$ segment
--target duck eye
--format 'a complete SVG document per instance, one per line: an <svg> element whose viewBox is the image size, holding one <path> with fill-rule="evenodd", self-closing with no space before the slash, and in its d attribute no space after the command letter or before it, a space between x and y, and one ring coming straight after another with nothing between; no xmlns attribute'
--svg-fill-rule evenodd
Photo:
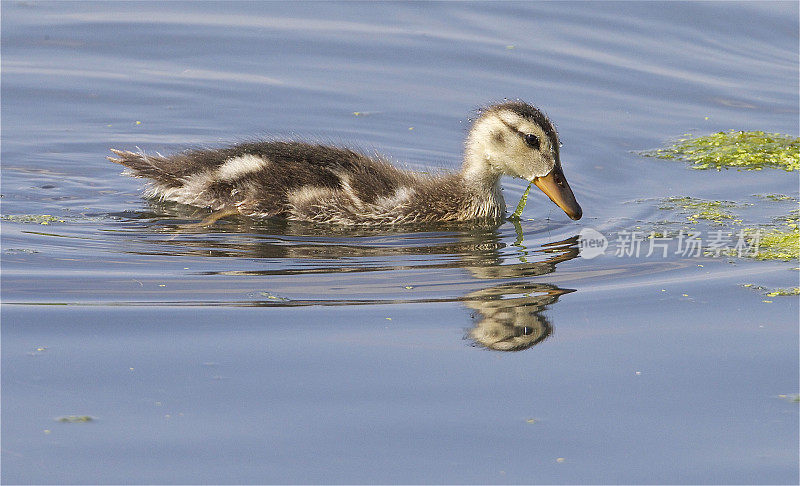
<svg viewBox="0 0 800 486"><path fill-rule="evenodd" d="M527 145L533 148L539 149L540 147L540 142L539 137L533 134L525 134L524 139Z"/></svg>

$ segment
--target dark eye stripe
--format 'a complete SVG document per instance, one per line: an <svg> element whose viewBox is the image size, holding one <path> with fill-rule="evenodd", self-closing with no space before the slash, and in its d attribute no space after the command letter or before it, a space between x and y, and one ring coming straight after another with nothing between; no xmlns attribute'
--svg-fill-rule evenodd
<svg viewBox="0 0 800 486"><path fill-rule="evenodd" d="M537 135L528 133L528 134L521 131L512 125L501 119L500 121L508 128L519 135L525 140L526 144L533 148L541 150L541 140ZM549 133L545 133L551 141L552 146L556 147L555 143L555 135L551 136ZM557 154L557 148L552 148L554 149L556 156Z"/></svg>

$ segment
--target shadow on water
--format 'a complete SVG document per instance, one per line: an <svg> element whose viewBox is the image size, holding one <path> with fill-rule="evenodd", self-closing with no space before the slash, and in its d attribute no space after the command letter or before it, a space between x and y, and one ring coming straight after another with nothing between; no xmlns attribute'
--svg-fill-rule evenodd
<svg viewBox="0 0 800 486"><path fill-rule="evenodd" d="M294 276L294 285L312 284L320 278L340 274L362 274L356 281L338 284L339 296L326 291L308 291L304 297L286 297L274 292L260 292L245 300L230 300L178 302L142 302L137 304L261 306L267 307L330 306L461 302L472 311L472 326L466 334L477 346L493 350L516 351L530 348L550 336L554 328L542 312L557 302L560 296L575 291L547 283L531 282L530 278L554 273L558 264L578 257L578 236L557 236L554 242L541 235L553 229L553 223L526 224L525 229L518 221L492 226L461 225L405 227L400 229L372 228L346 228L281 221L257 220L239 217L222 220L209 227L198 227L191 224L203 215L202 210L154 203L148 212L113 215L123 220L122 224L105 230L123 238L122 251L129 254L201 257L223 262L222 267L195 272L196 277L210 279L224 277L243 278ZM375 277L388 275L390 281L402 281L410 271L415 275L414 281L422 285L405 285L406 293L374 291ZM423 290L407 293L418 286Z"/></svg>

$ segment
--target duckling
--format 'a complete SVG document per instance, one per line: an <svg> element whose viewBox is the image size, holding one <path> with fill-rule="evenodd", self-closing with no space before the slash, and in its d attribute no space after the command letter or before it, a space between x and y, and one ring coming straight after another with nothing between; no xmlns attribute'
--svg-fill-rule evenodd
<svg viewBox="0 0 800 486"><path fill-rule="evenodd" d="M520 100L491 105L482 110L472 125L465 143L463 166L459 172L430 175L399 169L385 159L370 157L349 149L294 141L267 141L247 142L221 149L194 149L168 156L154 155L111 149L116 156L107 158L126 167L127 175L152 179L144 196L212 209L220 217L232 214L344 225L394 225L407 223L460 222L498 222L504 218L506 209L499 178L504 174L531 181L573 220L581 219L582 212L564 175L560 163L558 134L552 122L538 109Z"/></svg>

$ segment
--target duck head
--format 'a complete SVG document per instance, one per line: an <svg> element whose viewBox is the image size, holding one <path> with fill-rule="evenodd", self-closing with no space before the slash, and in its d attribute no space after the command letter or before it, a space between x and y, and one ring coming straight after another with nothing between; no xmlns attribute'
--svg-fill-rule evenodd
<svg viewBox="0 0 800 486"><path fill-rule="evenodd" d="M466 141L464 174L466 179L493 186L498 183L500 176L504 174L530 181L541 190L573 220L581 219L582 209L577 202L561 168L558 135L552 122L539 109L520 101L513 101L494 105L483 110L471 129Z"/></svg>

